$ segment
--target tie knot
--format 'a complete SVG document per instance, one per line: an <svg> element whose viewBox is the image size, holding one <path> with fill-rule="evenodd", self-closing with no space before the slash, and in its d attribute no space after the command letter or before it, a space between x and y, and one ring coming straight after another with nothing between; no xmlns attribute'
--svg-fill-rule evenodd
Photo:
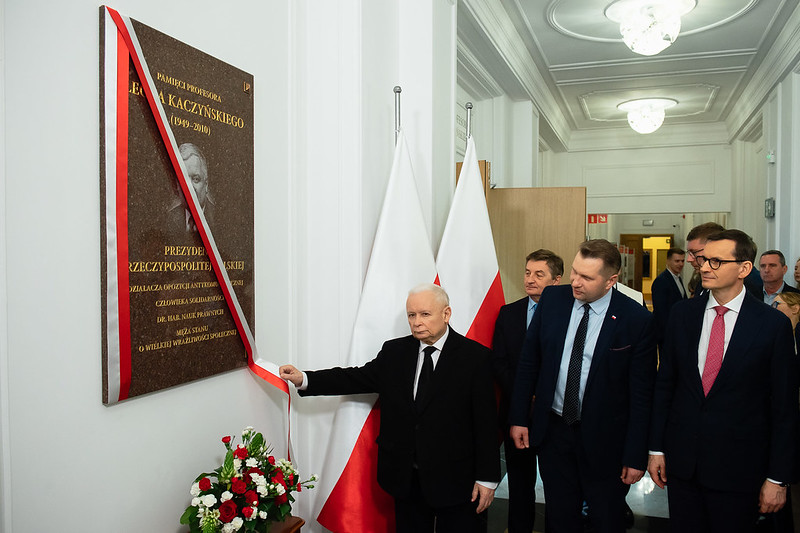
<svg viewBox="0 0 800 533"><path fill-rule="evenodd" d="M729 310L728 308L724 306L719 305L714 307L715 312L716 310L717 316L722 316Z"/></svg>
<svg viewBox="0 0 800 533"><path fill-rule="evenodd" d="M423 351L426 355L431 356L436 350L437 349L433 346L426 346Z"/></svg>
<svg viewBox="0 0 800 533"><path fill-rule="evenodd" d="M582 305L582 307L584 310L584 314L588 314L591 308L590 304L588 303L586 303Z"/></svg>

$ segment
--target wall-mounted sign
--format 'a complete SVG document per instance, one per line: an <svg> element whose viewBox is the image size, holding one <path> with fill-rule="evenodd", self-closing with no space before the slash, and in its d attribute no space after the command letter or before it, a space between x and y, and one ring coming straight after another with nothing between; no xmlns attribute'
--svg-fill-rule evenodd
<svg viewBox="0 0 800 533"><path fill-rule="evenodd" d="M588 224L606 224L608 221L608 214L588 214Z"/></svg>
<svg viewBox="0 0 800 533"><path fill-rule="evenodd" d="M104 6L100 9L101 124L101 216L103 348L103 403L108 404L248 365L246 346L254 319L253 76Z"/></svg>

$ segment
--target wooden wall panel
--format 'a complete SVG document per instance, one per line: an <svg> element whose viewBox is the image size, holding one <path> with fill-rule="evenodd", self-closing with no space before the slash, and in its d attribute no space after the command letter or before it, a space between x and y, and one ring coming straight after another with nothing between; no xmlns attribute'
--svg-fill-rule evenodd
<svg viewBox="0 0 800 533"><path fill-rule="evenodd" d="M571 266L579 244L586 239L586 187L549 187L545 188L513 188L489 189L487 196L489 213L506 301L510 302L525 296L523 285L524 260L528 253L539 248L550 249L563 258L565 263L565 272L561 283L568 283Z"/></svg>

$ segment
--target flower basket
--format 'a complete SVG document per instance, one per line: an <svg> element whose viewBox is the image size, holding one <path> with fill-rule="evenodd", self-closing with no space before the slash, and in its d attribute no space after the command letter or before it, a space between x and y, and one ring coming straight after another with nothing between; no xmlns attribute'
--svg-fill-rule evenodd
<svg viewBox="0 0 800 533"><path fill-rule="evenodd" d="M290 515L295 492L313 488L317 479L315 475L305 481L300 481L298 472L289 460L277 459L270 454L271 448L264 440L262 434L254 431L253 427L246 427L242 434L242 443L233 448L231 436L222 437L222 441L227 451L223 464L212 472L199 474L189 491L193 499L180 518L180 523L188 525L191 533L231 533L239 531L267 533L272 523L282 521Z"/></svg>

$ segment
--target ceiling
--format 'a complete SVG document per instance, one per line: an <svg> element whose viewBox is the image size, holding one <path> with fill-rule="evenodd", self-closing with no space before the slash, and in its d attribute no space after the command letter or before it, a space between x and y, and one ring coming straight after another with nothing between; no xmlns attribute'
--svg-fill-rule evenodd
<svg viewBox="0 0 800 533"><path fill-rule="evenodd" d="M616 108L618 104L635 98L666 97L679 101L675 107L667 110L666 126L724 125L728 139L741 132L775 86L800 60L800 9L795 12L800 0L698 0L694 10L682 18L681 34L673 45L655 56L640 56L629 50L622 41L616 24L603 16L611 0L462 0L459 5L458 26L458 81L470 94L480 99L506 95L515 100L534 100L549 142L568 149L570 139L585 132L628 128L625 112Z"/></svg>

